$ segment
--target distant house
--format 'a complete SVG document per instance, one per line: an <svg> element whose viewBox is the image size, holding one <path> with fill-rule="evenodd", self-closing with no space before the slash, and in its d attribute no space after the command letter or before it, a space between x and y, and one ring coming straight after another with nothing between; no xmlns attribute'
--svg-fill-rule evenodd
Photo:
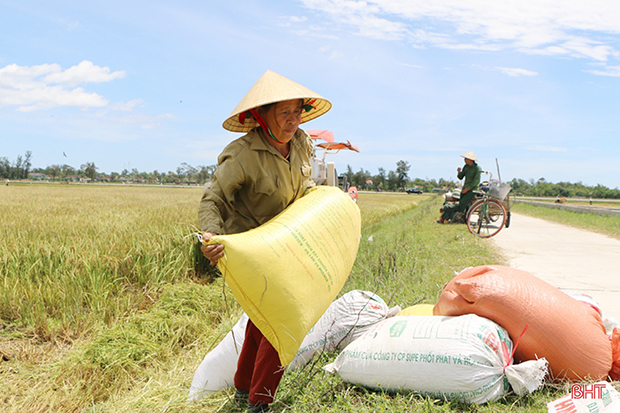
<svg viewBox="0 0 620 413"><path fill-rule="evenodd" d="M44 179L49 180L50 178L51 177L42 173L29 173L28 175L30 180L42 180Z"/></svg>

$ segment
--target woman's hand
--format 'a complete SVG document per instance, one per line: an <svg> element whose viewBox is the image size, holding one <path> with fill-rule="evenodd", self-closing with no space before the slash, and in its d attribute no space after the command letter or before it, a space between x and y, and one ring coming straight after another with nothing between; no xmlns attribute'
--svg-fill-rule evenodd
<svg viewBox="0 0 620 413"><path fill-rule="evenodd" d="M201 250L204 256L210 261L211 265L216 266L219 259L223 257L224 253L223 254L224 245L216 244L206 245L203 243L201 246ZM203 242L207 242L211 239L211 237L218 234L208 233L202 233Z"/></svg>

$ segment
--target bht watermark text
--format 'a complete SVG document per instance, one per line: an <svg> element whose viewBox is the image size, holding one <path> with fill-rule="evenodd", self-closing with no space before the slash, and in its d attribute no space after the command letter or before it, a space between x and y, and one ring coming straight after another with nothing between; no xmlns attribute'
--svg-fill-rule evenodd
<svg viewBox="0 0 620 413"><path fill-rule="evenodd" d="M603 397L606 386L604 383L596 383L594 384L575 384L571 386L571 393L572 399L602 399Z"/></svg>

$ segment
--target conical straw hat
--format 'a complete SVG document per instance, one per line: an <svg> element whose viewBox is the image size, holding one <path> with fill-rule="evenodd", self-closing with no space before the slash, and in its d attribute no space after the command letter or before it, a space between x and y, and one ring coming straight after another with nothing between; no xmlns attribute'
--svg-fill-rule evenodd
<svg viewBox="0 0 620 413"><path fill-rule="evenodd" d="M476 162L478 162L478 160L473 151L469 151L461 155L460 156L466 159L468 159L472 160Z"/></svg>
<svg viewBox="0 0 620 413"><path fill-rule="evenodd" d="M324 114L331 109L331 103L320 95L291 80L280 75L272 71L268 70L255 84L235 108L223 124L224 129L234 132L248 132L259 124L250 116L245 116L243 124L239 118L239 114L244 114L250 110L264 105L292 99L304 99L304 103L310 103L314 108L307 112L302 112L302 117L301 124Z"/></svg>

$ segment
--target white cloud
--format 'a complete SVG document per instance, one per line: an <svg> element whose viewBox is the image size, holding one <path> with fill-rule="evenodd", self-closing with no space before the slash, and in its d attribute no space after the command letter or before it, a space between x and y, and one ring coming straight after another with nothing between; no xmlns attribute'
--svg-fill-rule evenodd
<svg viewBox="0 0 620 413"><path fill-rule="evenodd" d="M296 16L281 16L280 19L281 23L279 24L284 27L289 27L295 24L305 23L308 19L308 18L304 16L300 17Z"/></svg>
<svg viewBox="0 0 620 413"><path fill-rule="evenodd" d="M7 100L14 105L19 105L17 110L23 112L28 112L43 109L47 109L59 106L68 106L79 107L85 109L91 107L102 107L107 105L109 101L95 93L87 93L81 88L70 90L61 89L63 88L56 86L54 87L43 87L23 92L11 93L7 94ZM0 104L4 103L4 99L0 98Z"/></svg>
<svg viewBox="0 0 620 413"><path fill-rule="evenodd" d="M29 67L22 67L15 64L12 64L0 69L0 87L5 88L11 88L17 90L26 90L42 84L43 83L34 79L51 72L60 70L60 66L56 64L47 64Z"/></svg>
<svg viewBox="0 0 620 413"><path fill-rule="evenodd" d="M364 1L330 0L301 0L309 8L325 12L341 23L355 27L359 30L359 34L366 37L387 40L399 40L405 38L408 32L405 24L377 16L381 13L381 8Z"/></svg>
<svg viewBox="0 0 620 413"><path fill-rule="evenodd" d="M168 119L172 119L176 118L173 114L167 113L161 115L155 116L151 116L140 114L131 114L126 116L113 118L111 119L125 124L140 124L141 129L151 129L161 124L161 120Z"/></svg>
<svg viewBox="0 0 620 413"><path fill-rule="evenodd" d="M405 63L401 63L402 66L409 67L417 69L423 69L423 66L411 64Z"/></svg>
<svg viewBox="0 0 620 413"><path fill-rule="evenodd" d="M78 21L66 19L63 18L58 20L58 24L66 30L68 31L72 31L80 27L80 23Z"/></svg>
<svg viewBox="0 0 620 413"><path fill-rule="evenodd" d="M86 91L76 85L95 82L105 82L124 77L125 71L110 72L109 68L96 66L86 60L77 65L63 71L59 64L48 64L32 66L20 66L12 64L0 69L0 106L18 106L18 111L24 112L63 106L78 107L84 109L95 107L105 107L110 102L96 93Z"/></svg>
<svg viewBox="0 0 620 413"><path fill-rule="evenodd" d="M69 87L73 87L83 83L97 83L106 82L125 77L125 71L117 71L111 73L109 68L96 66L90 61L85 60L76 65L64 71L56 71L45 76L42 80L46 83L54 83L63 84Z"/></svg>
<svg viewBox="0 0 620 413"><path fill-rule="evenodd" d="M304 22L308 20L307 17L303 16L304 17L291 16L289 17L290 21L297 23L302 22Z"/></svg>
<svg viewBox="0 0 620 413"><path fill-rule="evenodd" d="M568 149L564 147L547 146L543 145L537 145L527 148L530 150L548 152L568 152Z"/></svg>
<svg viewBox="0 0 620 413"><path fill-rule="evenodd" d="M161 125L162 120L171 119L176 119L175 115L168 113L153 116L140 113L133 113L134 109L139 108L143 108L146 106L143 99L138 98L127 102L118 102L111 105L100 111L99 111L94 115L98 118L105 118L110 122L128 125L135 125L142 129L152 129ZM129 112L131 113L120 115L114 115L112 111L123 112Z"/></svg>
<svg viewBox="0 0 620 413"><path fill-rule="evenodd" d="M620 33L620 3L616 0L542 0L520 1L466 0L300 0L307 8L327 14L340 25L356 27L360 35L378 39L395 40L406 38L410 41L436 47L485 50L514 49L522 52L576 57L604 61L619 54L604 36Z"/></svg>
<svg viewBox="0 0 620 413"><path fill-rule="evenodd" d="M338 37L334 35L329 33L325 28L316 26L315 25L311 25L301 30L295 30L292 32L301 37L311 36L315 38L324 39L338 39Z"/></svg>
<svg viewBox="0 0 620 413"><path fill-rule="evenodd" d="M499 70L503 73L513 77L524 76L536 76L539 74L536 72L520 68L511 68L501 67L497 67L495 68Z"/></svg>
<svg viewBox="0 0 620 413"><path fill-rule="evenodd" d="M620 77L620 66L608 66L603 70L587 70L586 72L601 76Z"/></svg>
<svg viewBox="0 0 620 413"><path fill-rule="evenodd" d="M135 107L140 106L142 106L144 102L142 99L135 99L128 102L119 102L112 105L110 107L111 110L125 111L127 112L132 111Z"/></svg>
<svg viewBox="0 0 620 413"><path fill-rule="evenodd" d="M580 58L588 58L597 61L603 62L607 61L610 56L619 56L619 53L613 47L604 45L597 41L586 39L582 37L570 37L564 42L551 46L544 47L536 49L524 50L520 50L522 51L534 54L546 55L569 56Z"/></svg>

